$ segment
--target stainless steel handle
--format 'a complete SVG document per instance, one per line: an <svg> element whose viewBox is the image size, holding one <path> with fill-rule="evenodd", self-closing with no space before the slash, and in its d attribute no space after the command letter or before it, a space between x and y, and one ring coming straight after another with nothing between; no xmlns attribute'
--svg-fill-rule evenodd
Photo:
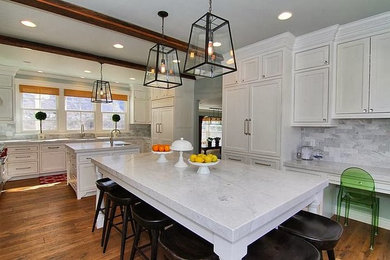
<svg viewBox="0 0 390 260"><path fill-rule="evenodd" d="M162 123L159 123L159 133L160 133L164 132L162 130Z"/></svg>
<svg viewBox="0 0 390 260"><path fill-rule="evenodd" d="M156 123L155 132L158 133L159 133L158 130L158 125L160 124Z"/></svg>
<svg viewBox="0 0 390 260"><path fill-rule="evenodd" d="M367 113L367 109L363 109L363 112L366 113Z"/></svg>
<svg viewBox="0 0 390 260"><path fill-rule="evenodd" d="M256 162L253 162L257 165L258 165L270 167L273 165L270 164Z"/></svg>
<svg viewBox="0 0 390 260"><path fill-rule="evenodd" d="M227 159L235 161L240 161L241 162L243 160L235 158L230 158L230 157Z"/></svg>
<svg viewBox="0 0 390 260"><path fill-rule="evenodd" d="M247 124L247 135L251 135L250 129L250 125L251 119L248 119Z"/></svg>
<svg viewBox="0 0 390 260"><path fill-rule="evenodd" d="M373 112L374 110L373 109L369 109L369 112Z"/></svg>
<svg viewBox="0 0 390 260"><path fill-rule="evenodd" d="M248 135L247 125L248 119L245 119L244 122L244 134L247 135Z"/></svg>
<svg viewBox="0 0 390 260"><path fill-rule="evenodd" d="M323 121L326 122L328 120L325 118L323 118Z"/></svg>
<svg viewBox="0 0 390 260"><path fill-rule="evenodd" d="M262 78L266 78L266 75L262 75Z"/></svg>
<svg viewBox="0 0 390 260"><path fill-rule="evenodd" d="M15 158L19 159L26 158L30 158L30 156L16 156Z"/></svg>
<svg viewBox="0 0 390 260"><path fill-rule="evenodd" d="M61 147L57 146L55 147L48 147L48 149L59 149Z"/></svg>
<svg viewBox="0 0 390 260"><path fill-rule="evenodd" d="M89 159L89 160L93 158L88 157L85 159Z"/></svg>
<svg viewBox="0 0 390 260"><path fill-rule="evenodd" d="M23 151L32 150L29 148L17 148L15 150L19 151Z"/></svg>
<svg viewBox="0 0 390 260"><path fill-rule="evenodd" d="M16 168L16 170L22 170L31 169L31 167L25 167L21 168Z"/></svg>

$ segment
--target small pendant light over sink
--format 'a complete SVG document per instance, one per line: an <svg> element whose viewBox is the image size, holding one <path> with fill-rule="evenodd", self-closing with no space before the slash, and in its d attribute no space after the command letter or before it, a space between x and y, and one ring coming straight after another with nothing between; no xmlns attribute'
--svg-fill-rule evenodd
<svg viewBox="0 0 390 260"><path fill-rule="evenodd" d="M101 67L101 78L100 80L96 80L93 84L92 94L91 98L91 102L96 103L112 103L112 96L111 92L110 83L107 81L103 81L102 67L103 63L100 63Z"/></svg>
<svg viewBox="0 0 390 260"><path fill-rule="evenodd" d="M144 80L144 86L157 88L168 89L174 88L182 85L182 81L180 73L180 67L179 67L177 50L174 48L157 43L157 44L150 49L147 64ZM159 11L158 14L162 19L162 37L164 37L164 18L168 16L168 13L164 11Z"/></svg>
<svg viewBox="0 0 390 260"><path fill-rule="evenodd" d="M198 76L213 78L229 73L233 72L237 70L233 45L230 28L229 21L215 15L211 13L212 9L212 1L209 0L209 12L208 12L194 23L192 25L185 62L184 71L187 74Z"/></svg>

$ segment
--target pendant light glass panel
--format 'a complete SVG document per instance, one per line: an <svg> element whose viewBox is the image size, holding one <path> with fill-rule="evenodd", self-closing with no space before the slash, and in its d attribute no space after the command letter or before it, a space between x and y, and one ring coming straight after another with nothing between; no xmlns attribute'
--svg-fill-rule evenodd
<svg viewBox="0 0 390 260"><path fill-rule="evenodd" d="M209 11L192 25L185 65L184 72L191 75L214 78L237 70L233 45L231 35L230 26L228 21L212 14Z"/></svg>
<svg viewBox="0 0 390 260"><path fill-rule="evenodd" d="M174 88L182 85L182 80L180 74L179 60L176 49L161 44L157 44L150 49L147 64L147 68L145 74L144 82L144 86L151 87L159 88L168 89Z"/></svg>
<svg viewBox="0 0 390 260"><path fill-rule="evenodd" d="M107 81L100 80L96 80L93 85L92 95L91 102L96 103L112 103L112 96L111 92L110 83Z"/></svg>

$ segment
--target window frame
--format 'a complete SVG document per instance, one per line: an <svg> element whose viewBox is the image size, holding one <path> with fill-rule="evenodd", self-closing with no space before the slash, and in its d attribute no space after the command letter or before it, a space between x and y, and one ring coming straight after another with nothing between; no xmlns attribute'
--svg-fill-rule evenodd
<svg viewBox="0 0 390 260"><path fill-rule="evenodd" d="M114 129L110 129L106 130L102 127L104 127L103 116L105 114L120 114L120 115L124 114L124 117L121 116L121 120L124 120L125 129L120 129L118 130L124 131L128 131L129 129L128 125L129 111L129 107L130 105L128 99L127 101L121 100L116 100L119 101L124 101L125 103L125 112L103 112L102 109L102 104L99 104L100 110L100 116L101 114L100 123L100 128L101 132L109 132ZM113 101L115 101L114 99Z"/></svg>
<svg viewBox="0 0 390 260"><path fill-rule="evenodd" d="M92 130L86 130L85 128L84 132L90 133L94 133L97 132L97 107L99 107L95 104L92 104L92 105L94 109L93 111L73 110L66 110L66 96L63 95L63 108L64 114L63 118L64 122L64 131L67 132L72 132L74 133L82 131L80 130L82 129L68 130L67 127L67 121L68 123L67 117L67 113L70 112L75 112L84 113L82 112L89 113L93 113L94 115L94 129ZM77 98L83 98L81 97L74 97Z"/></svg>

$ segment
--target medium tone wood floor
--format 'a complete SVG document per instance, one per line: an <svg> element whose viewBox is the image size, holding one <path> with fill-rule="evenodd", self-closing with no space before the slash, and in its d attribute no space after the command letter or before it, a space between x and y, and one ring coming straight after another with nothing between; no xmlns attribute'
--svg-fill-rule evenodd
<svg viewBox="0 0 390 260"><path fill-rule="evenodd" d="M101 230L97 230L92 234L91 227L94 212L95 198L91 197L77 200L72 189L64 183L40 185L38 179L25 180L9 182L5 185L5 190L0 197L0 259L91 259L119 259L120 241L120 234L113 230L107 252L103 254L100 245ZM376 239L375 250L369 251L369 234L370 226L356 221L351 220L349 226L345 227L343 235L336 249L336 258L350 260L390 260L390 231L381 229ZM125 259L129 258L132 239L129 239L126 244L126 252ZM143 242L147 242L147 236L143 236ZM327 259L326 254L323 259ZM137 259L142 259L139 255Z"/></svg>

